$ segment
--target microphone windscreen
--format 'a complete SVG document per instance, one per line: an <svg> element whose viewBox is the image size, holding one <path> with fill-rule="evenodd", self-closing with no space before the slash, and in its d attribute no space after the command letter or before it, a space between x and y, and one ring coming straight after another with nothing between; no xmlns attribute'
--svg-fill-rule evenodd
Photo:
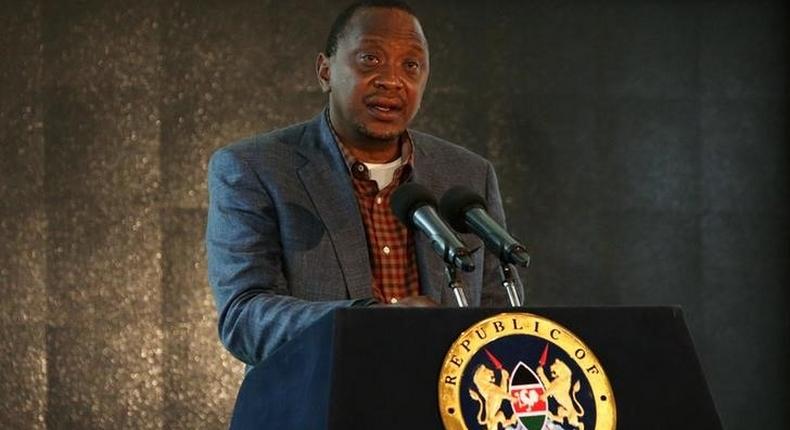
<svg viewBox="0 0 790 430"><path fill-rule="evenodd" d="M439 210L441 215L456 231L464 233L469 233L470 231L465 221L465 214L468 209L475 207L486 209L487 204L484 198L473 191L463 186L455 186L448 190L441 198L439 204Z"/></svg>
<svg viewBox="0 0 790 430"><path fill-rule="evenodd" d="M400 221L405 225L414 228L412 216L414 212L420 207L426 205L436 206L436 200L427 188L417 183L407 183L398 187L393 193L390 200L390 206L393 212Z"/></svg>

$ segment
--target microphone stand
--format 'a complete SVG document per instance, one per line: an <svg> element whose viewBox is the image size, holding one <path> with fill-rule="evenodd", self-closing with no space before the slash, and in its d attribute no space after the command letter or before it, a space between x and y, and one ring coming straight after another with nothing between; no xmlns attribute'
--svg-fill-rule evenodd
<svg viewBox="0 0 790 430"><path fill-rule="evenodd" d="M500 267L501 284L506 290L510 303L512 307L520 307L522 304L517 291L515 278L513 272L513 267L509 264L503 261L502 260Z"/></svg>
<svg viewBox="0 0 790 430"><path fill-rule="evenodd" d="M452 290L457 303L459 307L463 308L468 307L468 303L463 289L463 282L458 275L456 268L453 265L447 264L445 266L445 274L448 280L448 287Z"/></svg>

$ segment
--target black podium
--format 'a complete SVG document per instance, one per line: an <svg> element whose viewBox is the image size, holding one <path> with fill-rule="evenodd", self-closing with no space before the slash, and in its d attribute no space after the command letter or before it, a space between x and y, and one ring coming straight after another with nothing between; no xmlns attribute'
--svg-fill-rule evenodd
<svg viewBox="0 0 790 430"><path fill-rule="evenodd" d="M616 400L618 429L720 429L721 425L680 309L676 307L555 307L551 308L493 309L403 309L359 308L339 310L321 320L279 349L262 364L248 373L240 388L231 424L231 429L442 429L437 390L441 365L449 348L463 330L488 317L503 312L523 311L539 315L561 324L583 340L598 357L608 376Z"/></svg>

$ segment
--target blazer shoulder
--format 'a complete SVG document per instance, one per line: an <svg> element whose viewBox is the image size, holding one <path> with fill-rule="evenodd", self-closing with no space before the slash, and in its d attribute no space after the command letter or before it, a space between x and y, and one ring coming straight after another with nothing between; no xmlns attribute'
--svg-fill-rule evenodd
<svg viewBox="0 0 790 430"><path fill-rule="evenodd" d="M265 153L268 159L272 157L276 158L293 152L307 128L308 122L303 122L275 130L246 137L219 148L214 153L211 157L217 157L223 155L229 155L246 160L257 160Z"/></svg>
<svg viewBox="0 0 790 430"><path fill-rule="evenodd" d="M415 150L423 153L433 160L444 163L467 166L472 165L487 168L491 163L484 157L462 146L424 132L413 130L408 130L414 141Z"/></svg>

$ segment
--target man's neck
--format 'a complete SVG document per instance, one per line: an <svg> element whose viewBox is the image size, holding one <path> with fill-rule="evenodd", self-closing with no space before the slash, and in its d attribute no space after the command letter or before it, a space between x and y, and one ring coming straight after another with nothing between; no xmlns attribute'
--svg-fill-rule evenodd
<svg viewBox="0 0 790 430"><path fill-rule="evenodd" d="M341 142L354 157L356 159L362 162L373 163L386 163L397 159L401 154L401 147L399 137L392 141L375 141L368 143L360 143L350 140L340 134Z"/></svg>

